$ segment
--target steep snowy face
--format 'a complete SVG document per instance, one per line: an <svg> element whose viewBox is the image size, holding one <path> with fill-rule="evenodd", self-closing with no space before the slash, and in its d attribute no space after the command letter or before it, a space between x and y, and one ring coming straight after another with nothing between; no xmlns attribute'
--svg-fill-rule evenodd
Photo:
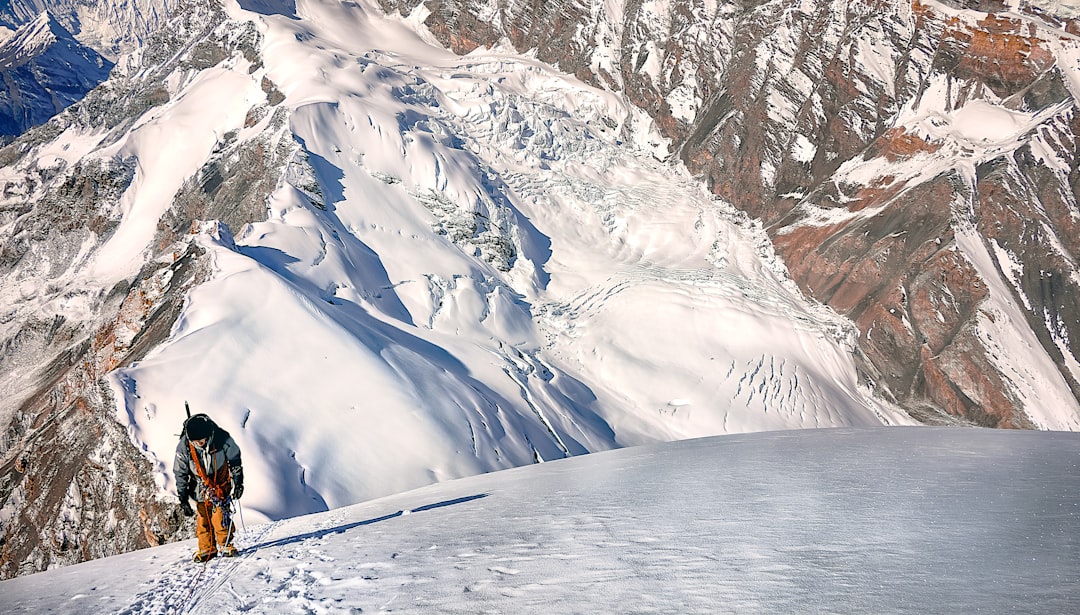
<svg viewBox="0 0 1080 615"><path fill-rule="evenodd" d="M1080 426L1080 274L1077 270L1077 90L1080 50L1072 2L864 2L808 0L801 2L715 2L547 4L425 2L424 23L459 53L505 40L593 83L622 92L651 115L690 169L706 179L713 191L762 221L801 288L857 322L860 344L878 389L927 421L961 416L985 425L1074 429ZM385 1L383 7L413 15L417 3Z"/></svg>
<svg viewBox="0 0 1080 615"><path fill-rule="evenodd" d="M190 10L199 3L181 0L39 0L8 0L0 10L0 24L12 30L37 19L46 11L83 44L94 49L111 60L146 43L154 32L175 12L183 7Z"/></svg>
<svg viewBox="0 0 1080 615"><path fill-rule="evenodd" d="M0 42L0 74L3 83L0 87L0 136L9 138L21 134L31 127L42 124L55 114L84 97L88 91L106 79L113 65L91 49L79 43L47 13L42 13L39 17L23 25Z"/></svg>
<svg viewBox="0 0 1080 615"><path fill-rule="evenodd" d="M40 54L47 48L57 42L59 27L46 12L21 27L4 40L4 49L0 57L0 68L9 69L26 63L35 56Z"/></svg>
<svg viewBox="0 0 1080 615"><path fill-rule="evenodd" d="M254 521L322 510L440 480L633 444L732 432L910 422L898 408L873 396L856 369L856 329L829 309L804 299L773 252L762 226L706 190L670 157L670 143L626 97L590 86L510 48L481 49L460 57L440 47L422 23L425 13L389 18L367 3L247 0L235 5L193 5L85 100L4 150L3 305L3 412L12 422L4 441L7 479L0 519L37 518L35 532L5 524L4 574L100 554L108 545L128 548L173 537L171 461L186 403L212 416L240 442L248 475L244 509ZM109 511L143 534L117 541L92 520ZM104 445L51 446L71 430L109 434ZM128 431L126 449L115 437L115 417ZM114 489L130 484L132 496L117 503Z"/></svg>
<svg viewBox="0 0 1080 615"><path fill-rule="evenodd" d="M30 128L42 124L72 103L79 100L108 76L116 59L126 52L136 52L181 4L181 0L136 0L121 2L109 0L14 0L0 5L0 73L3 77L0 93L0 135L6 142ZM133 70L142 64L138 52L127 56L121 70ZM195 2L184 9L192 12Z"/></svg>

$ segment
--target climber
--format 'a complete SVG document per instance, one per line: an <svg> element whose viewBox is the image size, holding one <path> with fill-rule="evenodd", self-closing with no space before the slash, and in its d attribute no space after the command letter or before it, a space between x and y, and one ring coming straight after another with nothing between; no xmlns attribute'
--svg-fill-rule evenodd
<svg viewBox="0 0 1080 615"><path fill-rule="evenodd" d="M231 518L232 500L239 500L244 490L240 449L228 432L218 426L205 414L191 416L186 420L176 451L173 470L182 513L190 517L197 512L196 527L198 550L194 555L194 561L205 562L219 554L227 557L237 556L238 552L233 543L233 526ZM192 509L189 499L195 499L196 509Z"/></svg>

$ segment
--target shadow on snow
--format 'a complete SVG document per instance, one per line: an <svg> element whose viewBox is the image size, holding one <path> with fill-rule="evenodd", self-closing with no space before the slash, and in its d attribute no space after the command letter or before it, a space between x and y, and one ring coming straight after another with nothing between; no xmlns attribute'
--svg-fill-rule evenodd
<svg viewBox="0 0 1080 615"><path fill-rule="evenodd" d="M341 534L353 529L386 521L406 514L405 510L399 510L393 513L379 517L368 519L297 535L265 542L243 549L248 553L255 552L261 549L279 547L325 537L334 534ZM410 514L428 511L469 502L488 497L488 493L481 493L421 506L407 511Z"/></svg>

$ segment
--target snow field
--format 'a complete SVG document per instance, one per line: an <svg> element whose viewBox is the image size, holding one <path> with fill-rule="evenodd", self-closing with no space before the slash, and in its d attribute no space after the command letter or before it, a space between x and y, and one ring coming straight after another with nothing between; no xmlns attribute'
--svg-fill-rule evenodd
<svg viewBox="0 0 1080 615"><path fill-rule="evenodd" d="M161 612L196 613L362 612L525 613L631 612L712 613L776 612L893 613L962 612L1074 612L1080 605L1080 538L1074 530L1080 515L1080 438L1076 434L956 428L880 428L804 430L723 436L624 449L451 481L334 511L256 526L241 535L242 556L201 566L186 561L195 545L188 541L0 582L0 604L6 613Z"/></svg>

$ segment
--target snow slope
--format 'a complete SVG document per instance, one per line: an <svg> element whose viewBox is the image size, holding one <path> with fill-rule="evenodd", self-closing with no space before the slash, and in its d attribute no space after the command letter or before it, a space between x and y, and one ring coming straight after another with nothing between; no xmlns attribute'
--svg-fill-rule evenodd
<svg viewBox="0 0 1080 615"><path fill-rule="evenodd" d="M269 220L234 230L209 221L190 238L212 255L214 276L191 293L168 341L136 365L114 372L111 381L121 420L155 465L163 495L172 490L171 461L186 402L228 428L245 452L250 517L257 522L324 510L452 478L623 446L733 432L912 422L900 410L873 397L856 372L852 325L801 297L759 226L711 195L680 167L660 161L667 151L645 115L614 94L592 88L527 57L495 48L459 57L433 44L418 15L386 18L369 4L304 0L228 5L236 22L254 20L263 36L260 63L236 54L211 69L170 78L170 102L147 112L123 138L90 155L138 160L132 184L117 206L125 213L120 227L88 262L87 277L103 289L133 274L144 259L168 197L227 139L239 143L274 129L272 114L253 122L247 108L265 102L267 81L282 92L297 150L267 204Z"/></svg>
<svg viewBox="0 0 1080 615"><path fill-rule="evenodd" d="M807 430L726 436L631 448L453 481L326 513L249 527L241 535L242 556L202 566L186 561L195 545L187 541L0 582L0 610L6 613L235 613L478 612L849 613L1076 613L1080 597L1080 434L1057 432L1025 432L954 428L880 428Z"/></svg>

